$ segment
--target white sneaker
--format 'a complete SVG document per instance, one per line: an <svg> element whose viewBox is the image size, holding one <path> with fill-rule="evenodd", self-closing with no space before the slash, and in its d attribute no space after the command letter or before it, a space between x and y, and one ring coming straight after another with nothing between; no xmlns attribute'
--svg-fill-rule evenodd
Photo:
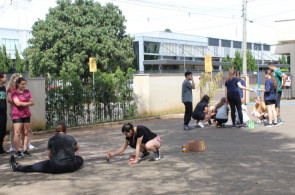
<svg viewBox="0 0 295 195"><path fill-rule="evenodd" d="M199 122L198 125L199 127L204 128L204 126L202 122Z"/></svg>
<svg viewBox="0 0 295 195"><path fill-rule="evenodd" d="M30 142L28 145L28 149L35 149L35 145L34 147Z"/></svg>
<svg viewBox="0 0 295 195"><path fill-rule="evenodd" d="M10 147L10 151L13 152L17 151L16 150L14 147Z"/></svg>
<svg viewBox="0 0 295 195"><path fill-rule="evenodd" d="M198 127L198 122L196 120L195 124L195 127Z"/></svg>

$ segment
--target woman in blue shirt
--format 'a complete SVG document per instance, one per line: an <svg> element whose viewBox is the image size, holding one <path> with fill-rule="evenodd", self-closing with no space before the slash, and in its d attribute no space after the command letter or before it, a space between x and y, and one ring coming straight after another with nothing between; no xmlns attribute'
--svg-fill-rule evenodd
<svg viewBox="0 0 295 195"><path fill-rule="evenodd" d="M269 120L268 124L265 126L268 127L276 126L278 125L277 121L276 102L276 92L278 85L275 79L275 78L270 70L267 70L265 73L266 81L265 85L265 89L261 89L258 91L264 91L264 97L265 103L267 107ZM274 119L274 124L272 124L272 120Z"/></svg>
<svg viewBox="0 0 295 195"><path fill-rule="evenodd" d="M241 100L239 90L240 87L243 90L247 90L253 92L253 90L249 89L246 87L242 86L238 78L234 77L234 71L229 69L228 78L225 83L225 92L226 98L229 104L230 104L231 111L231 115L233 126L231 127L235 128L236 127L235 122L235 113L237 108L239 118L240 120L241 127L242 127L246 126L243 123L243 118L241 104Z"/></svg>

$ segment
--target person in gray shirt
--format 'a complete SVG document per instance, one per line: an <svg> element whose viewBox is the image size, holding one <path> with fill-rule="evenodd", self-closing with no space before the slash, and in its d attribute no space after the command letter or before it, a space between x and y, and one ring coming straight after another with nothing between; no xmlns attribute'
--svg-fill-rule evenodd
<svg viewBox="0 0 295 195"><path fill-rule="evenodd" d="M229 108L226 102L226 98L224 96L221 100L215 107L216 116L215 120L217 121L218 125L219 128L224 127L226 126L224 125L228 120L228 116Z"/></svg>
<svg viewBox="0 0 295 195"><path fill-rule="evenodd" d="M187 71L186 73L185 71L185 80L183 81L182 88L182 101L185 106L184 124L184 130L190 130L193 129L189 126L188 125L191 119L192 113L192 89L195 89L195 84L193 79L192 72Z"/></svg>

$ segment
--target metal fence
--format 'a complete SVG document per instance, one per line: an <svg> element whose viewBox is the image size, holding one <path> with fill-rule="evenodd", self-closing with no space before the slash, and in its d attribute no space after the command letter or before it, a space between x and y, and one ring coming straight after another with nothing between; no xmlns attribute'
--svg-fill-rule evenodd
<svg viewBox="0 0 295 195"><path fill-rule="evenodd" d="M113 74L113 78L109 79L103 78L97 78L93 84L89 82L91 84L84 84L79 80L60 80L56 79L46 80L46 123L47 129L54 127L58 122L63 121L69 126L77 126L89 124L94 124L102 122L121 120L134 116L136 110L136 106L133 100L132 79L124 78L124 81ZM122 82L119 85L118 82Z"/></svg>

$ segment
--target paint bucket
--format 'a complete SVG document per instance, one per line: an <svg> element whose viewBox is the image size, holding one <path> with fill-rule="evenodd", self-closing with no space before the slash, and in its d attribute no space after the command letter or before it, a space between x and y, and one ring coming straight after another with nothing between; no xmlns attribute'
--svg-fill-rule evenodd
<svg viewBox="0 0 295 195"><path fill-rule="evenodd" d="M248 124L248 128L250 129L254 129L254 122L253 121L249 121Z"/></svg>

